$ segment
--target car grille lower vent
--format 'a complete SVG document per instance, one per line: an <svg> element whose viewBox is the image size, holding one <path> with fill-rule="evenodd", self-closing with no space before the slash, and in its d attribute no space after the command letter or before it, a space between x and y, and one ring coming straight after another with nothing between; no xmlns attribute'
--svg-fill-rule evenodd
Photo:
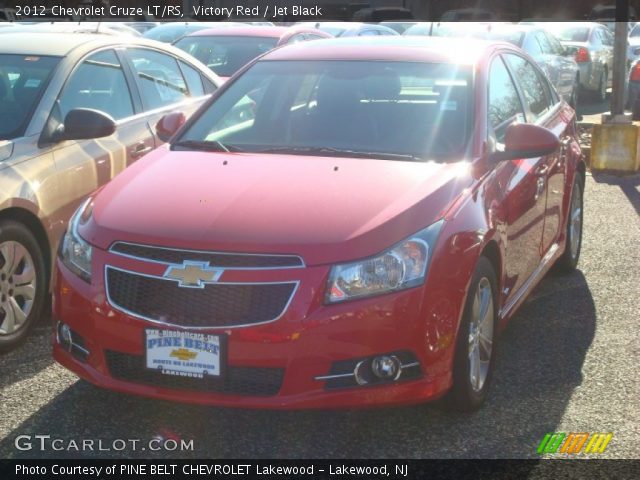
<svg viewBox="0 0 640 480"><path fill-rule="evenodd" d="M228 366L222 378L209 377L201 378L196 378L167 375L155 370L145 368L145 361L143 356L129 354L107 350L105 356L108 369L111 376L117 379L134 383L156 386L163 388L229 394L252 396L273 396L278 394L282 384L285 370L281 368L262 368L238 366Z"/></svg>

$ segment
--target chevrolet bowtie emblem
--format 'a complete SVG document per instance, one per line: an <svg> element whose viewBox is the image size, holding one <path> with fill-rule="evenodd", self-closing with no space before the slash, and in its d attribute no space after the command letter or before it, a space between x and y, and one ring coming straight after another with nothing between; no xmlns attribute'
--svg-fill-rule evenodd
<svg viewBox="0 0 640 480"><path fill-rule="evenodd" d="M204 288L205 284L217 282L221 276L224 270L220 268L211 267L209 263L184 261L182 265L170 265L162 277L179 282L179 287Z"/></svg>
<svg viewBox="0 0 640 480"><path fill-rule="evenodd" d="M179 348L181 349L176 349L171 352L170 356L178 359L184 361L192 360L196 358L197 354L198 353L184 348Z"/></svg>

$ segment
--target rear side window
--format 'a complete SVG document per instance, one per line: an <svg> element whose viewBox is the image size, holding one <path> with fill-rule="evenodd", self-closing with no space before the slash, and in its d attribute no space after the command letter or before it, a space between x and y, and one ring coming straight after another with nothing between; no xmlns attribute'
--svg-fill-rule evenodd
<svg viewBox="0 0 640 480"><path fill-rule="evenodd" d="M136 80L141 94L145 109L151 109L160 108L180 101L188 97L188 90L184 79L175 59L168 55L147 49L131 49L127 51L132 63Z"/></svg>
<svg viewBox="0 0 640 480"><path fill-rule="evenodd" d="M204 95L204 90L202 80L199 72L192 67L181 61L180 62L180 67L184 75L190 95L193 97L196 97Z"/></svg>
<svg viewBox="0 0 640 480"><path fill-rule="evenodd" d="M71 75L59 99L60 112L63 120L69 111L78 108L89 108L105 112L117 120L133 115L134 111L132 102L122 65L113 50L105 50L92 55L83 61Z"/></svg>
<svg viewBox="0 0 640 480"><path fill-rule="evenodd" d="M507 127L513 123L524 122L524 114L522 106L517 90L506 66L501 58L496 58L491 65L489 80L489 123L492 128L497 141L503 144Z"/></svg>
<svg viewBox="0 0 640 480"><path fill-rule="evenodd" d="M551 93L547 83L539 72L532 64L522 57L508 53L505 57L515 75L517 81L521 87L525 103L528 108L528 118L529 122L534 123L551 109L553 103L551 99Z"/></svg>

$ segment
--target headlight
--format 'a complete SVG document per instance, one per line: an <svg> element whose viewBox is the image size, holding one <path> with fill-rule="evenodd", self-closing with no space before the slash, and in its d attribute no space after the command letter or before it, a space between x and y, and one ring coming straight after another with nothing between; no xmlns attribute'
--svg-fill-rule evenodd
<svg viewBox="0 0 640 480"><path fill-rule="evenodd" d="M84 224L91 216L93 204L91 197L83 203L70 220L68 228L62 240L60 251L60 258L65 266L85 281L91 283L92 247L83 239L80 236L77 229L79 224Z"/></svg>
<svg viewBox="0 0 640 480"><path fill-rule="evenodd" d="M330 274L326 298L326 303L332 303L386 293L416 286L424 282L431 254L444 220L441 220L400 242L390 249L375 257L351 263L333 266Z"/></svg>

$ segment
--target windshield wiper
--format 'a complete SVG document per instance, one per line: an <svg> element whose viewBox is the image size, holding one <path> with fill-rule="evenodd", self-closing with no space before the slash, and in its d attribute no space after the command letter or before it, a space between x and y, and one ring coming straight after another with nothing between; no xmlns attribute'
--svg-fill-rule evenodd
<svg viewBox="0 0 640 480"><path fill-rule="evenodd" d="M260 150L259 153L285 153L330 156L342 156L358 158L374 158L398 160L425 161L427 160L414 155L406 154L401 154L382 152L375 152L359 151L347 149L340 149L329 147L306 147L285 146L281 147L277 147Z"/></svg>
<svg viewBox="0 0 640 480"><path fill-rule="evenodd" d="M172 144L172 149L175 147L184 148L184 149L201 151L224 152L238 151L237 147L230 145L226 145L221 142L217 141L184 140Z"/></svg>

